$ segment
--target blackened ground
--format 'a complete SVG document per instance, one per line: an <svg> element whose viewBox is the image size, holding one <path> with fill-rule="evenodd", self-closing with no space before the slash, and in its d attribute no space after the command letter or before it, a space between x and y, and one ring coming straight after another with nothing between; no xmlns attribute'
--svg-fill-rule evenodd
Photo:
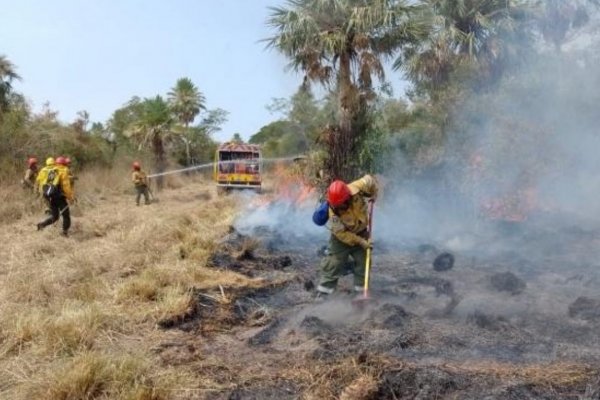
<svg viewBox="0 0 600 400"><path fill-rule="evenodd" d="M214 254L211 263L214 269L233 269L263 282L255 288L233 290L229 288L196 294L197 303L179 319L160 322L162 327L173 332L175 345L159 347L165 364L185 363L207 375L207 391L189 398L232 399L362 398L355 393L370 393L368 398L387 399L599 399L600 355L600 266L592 263L593 257L569 258L548 250L549 257L532 259L526 255L504 252L496 257L478 258L472 255L453 254L453 268L436 271L431 264L439 253L436 246L425 244L402 250L375 250L371 284L373 301L360 310L352 306L351 276L343 278L336 293L324 301L315 301L314 287L321 243L286 237L262 228L251 238L233 231ZM575 251L586 251L579 235ZM590 248L598 243L594 235L587 243ZM376 384L361 391L360 385Z"/></svg>

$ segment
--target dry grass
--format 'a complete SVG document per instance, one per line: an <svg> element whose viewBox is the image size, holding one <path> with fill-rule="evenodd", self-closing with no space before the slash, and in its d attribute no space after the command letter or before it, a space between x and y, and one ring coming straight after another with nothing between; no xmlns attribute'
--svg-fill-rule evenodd
<svg viewBox="0 0 600 400"><path fill-rule="evenodd" d="M357 378L341 392L339 399L342 400L371 400L375 399L379 386L377 379L370 375L364 374Z"/></svg>
<svg viewBox="0 0 600 400"><path fill-rule="evenodd" d="M260 241L256 239L252 238L246 238L243 242L240 250L234 255L237 260L251 260L255 258L254 253L259 246L260 245Z"/></svg>
<svg viewBox="0 0 600 400"><path fill-rule="evenodd" d="M310 400L359 399L364 400L375 399L382 385L381 378L384 373L397 373L430 369L447 372L459 380L471 379L474 385L478 382L488 382L490 378L507 384L534 386L540 389L568 389L585 387L586 383L593 382L598 375L597 367L583 364L560 362L537 364L520 364L483 361L478 362L472 361L464 362L424 364L414 363L377 355L362 355L329 362L316 361L309 364L292 363L286 367L281 364L276 372L262 372L254 376L243 376L239 378L248 381L256 380L269 382L278 379L296 382L302 389L303 399Z"/></svg>
<svg viewBox="0 0 600 400"><path fill-rule="evenodd" d="M102 398L119 399L158 400L167 399L167 391L161 388L149 377L151 368L149 364L143 361L145 357L138 355L126 355L122 356L92 352L82 352L51 371L47 371L41 380L35 382L25 389L29 399L46 399L69 400Z"/></svg>
<svg viewBox="0 0 600 400"><path fill-rule="evenodd" d="M38 355L56 356L63 355L71 355L81 350L91 349L102 331L115 326L116 321L113 316L101 311L100 305L77 302L72 302L64 305L62 310L54 314L51 309L39 308L33 308L24 312L15 312L12 318L2 321L2 325L4 341L0 347L2 354L21 354L27 350Z"/></svg>
<svg viewBox="0 0 600 400"><path fill-rule="evenodd" d="M52 226L41 232L35 232L35 223L43 217L43 209L35 198L31 198L17 187L4 188L0 193L0 242L4 243L0 249L0 398L9 400L32 399L85 399L104 398L154 400L179 397L174 387L198 388L198 376L184 366L155 368L160 361L151 349L168 333L157 329L157 321L189 314L194 304L192 291L260 286L265 284L231 272L217 272L204 266L218 240L229 230L237 206L233 197L217 197L211 183L193 179L169 178L165 184L169 189L157 194L161 202L136 208L128 172L118 176L118 171L94 171L80 175L76 185L78 203L72 208L73 222L70 239L61 237L57 228ZM196 200L198 192L205 194Z"/></svg>
<svg viewBox="0 0 600 400"><path fill-rule="evenodd" d="M19 186L21 185L14 184L6 187L5 190L0 191L0 221L4 221L6 223L16 221L26 216L32 215L38 209L43 206L43 200L37 197L30 191Z"/></svg>
<svg viewBox="0 0 600 400"><path fill-rule="evenodd" d="M454 373L491 376L504 381L521 381L531 385L546 387L571 387L590 381L595 374L597 374L597 370L588 365L564 362L559 362L540 364L518 365L506 363L486 362L471 362L467 364L444 364L441 369Z"/></svg>

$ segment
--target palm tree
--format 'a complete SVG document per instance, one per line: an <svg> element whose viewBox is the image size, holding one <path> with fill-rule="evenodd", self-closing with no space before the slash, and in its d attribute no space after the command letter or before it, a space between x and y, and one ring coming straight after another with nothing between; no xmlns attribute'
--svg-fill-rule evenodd
<svg viewBox="0 0 600 400"><path fill-rule="evenodd" d="M184 125L186 133L189 127L201 110L205 110L205 97L198 89L189 78L185 78L178 79L175 86L168 94L168 102L173 112L177 117L180 123ZM191 165L190 141L186 134L182 134L181 138L185 145L186 150L187 164Z"/></svg>
<svg viewBox="0 0 600 400"><path fill-rule="evenodd" d="M205 97L193 83L190 79L185 77L177 80L176 84L168 94L168 100L169 104L180 123L184 124L187 128L192 123L201 110L205 110Z"/></svg>
<svg viewBox="0 0 600 400"><path fill-rule="evenodd" d="M568 38L567 36L570 30L580 28L586 24L590 19L590 15L600 4L597 0L546 0L541 8L538 18L539 28L544 38L555 46L556 51L560 51L562 46Z"/></svg>
<svg viewBox="0 0 600 400"><path fill-rule="evenodd" d="M173 118L168 104L160 95L153 98L147 98L140 102L139 98L135 98L127 105L136 111L137 117L126 133L137 142L140 147L150 147L154 155L156 168L159 173L164 171L166 166L166 145L175 135L171 128L173 124ZM159 189L162 187L162 180L160 177L157 181Z"/></svg>
<svg viewBox="0 0 600 400"><path fill-rule="evenodd" d="M12 90L12 82L15 80L21 80L20 76L15 72L15 66L4 55L0 55L0 116L8 109L9 105L9 96Z"/></svg>
<svg viewBox="0 0 600 400"><path fill-rule="evenodd" d="M335 91L337 96L339 128L328 130L331 136L325 140L331 144L329 149L330 157L328 169L332 176L345 177L353 173L351 160L357 136L363 133L357 119L369 100L373 99L373 77L384 79L383 59L392 56L399 47L419 39L424 32L417 19L411 18L420 8L410 1L394 0L287 0L285 7L272 7L267 24L275 31L275 35L266 40L268 47L277 49L291 60L290 66L295 70L305 72L304 85L315 82Z"/></svg>
<svg viewBox="0 0 600 400"><path fill-rule="evenodd" d="M424 0L433 14L432 29L428 39L402 54L393 65L395 69L404 69L410 81L427 86L430 92L449 81L450 76L457 66L466 65L477 66L478 71L487 81L492 82L500 77L509 60L515 60L527 47L528 40L526 26L522 22L527 20L528 12L527 2L523 0Z"/></svg>

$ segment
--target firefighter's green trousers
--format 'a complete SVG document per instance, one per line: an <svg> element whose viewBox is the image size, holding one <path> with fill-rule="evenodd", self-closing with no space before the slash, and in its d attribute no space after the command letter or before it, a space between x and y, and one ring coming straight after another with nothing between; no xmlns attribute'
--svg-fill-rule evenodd
<svg viewBox="0 0 600 400"><path fill-rule="evenodd" d="M361 291L364 284L366 256L366 250L358 245L350 246L340 241L332 235L329 242L328 253L321 261L320 270L320 282L317 291L329 294L333 292L337 285L338 280L344 273L344 269L349 266L353 267L354 281L354 291ZM354 263L349 263L349 257L353 257Z"/></svg>

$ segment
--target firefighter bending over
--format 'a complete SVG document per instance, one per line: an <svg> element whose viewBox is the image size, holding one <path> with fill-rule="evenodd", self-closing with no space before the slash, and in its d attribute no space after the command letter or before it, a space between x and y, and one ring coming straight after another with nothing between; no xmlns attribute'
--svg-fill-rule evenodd
<svg viewBox="0 0 600 400"><path fill-rule="evenodd" d="M372 247L372 243L368 238L368 201L375 201L378 190L377 180L372 175L366 175L360 179L348 184L340 180L333 181L327 191L327 200L331 235L327 255L322 259L320 267L320 281L317 290L320 297L333 293L336 288L338 280L342 275L344 267L348 262L349 257L354 258L354 289L357 293L363 290L366 258L366 249Z"/></svg>

